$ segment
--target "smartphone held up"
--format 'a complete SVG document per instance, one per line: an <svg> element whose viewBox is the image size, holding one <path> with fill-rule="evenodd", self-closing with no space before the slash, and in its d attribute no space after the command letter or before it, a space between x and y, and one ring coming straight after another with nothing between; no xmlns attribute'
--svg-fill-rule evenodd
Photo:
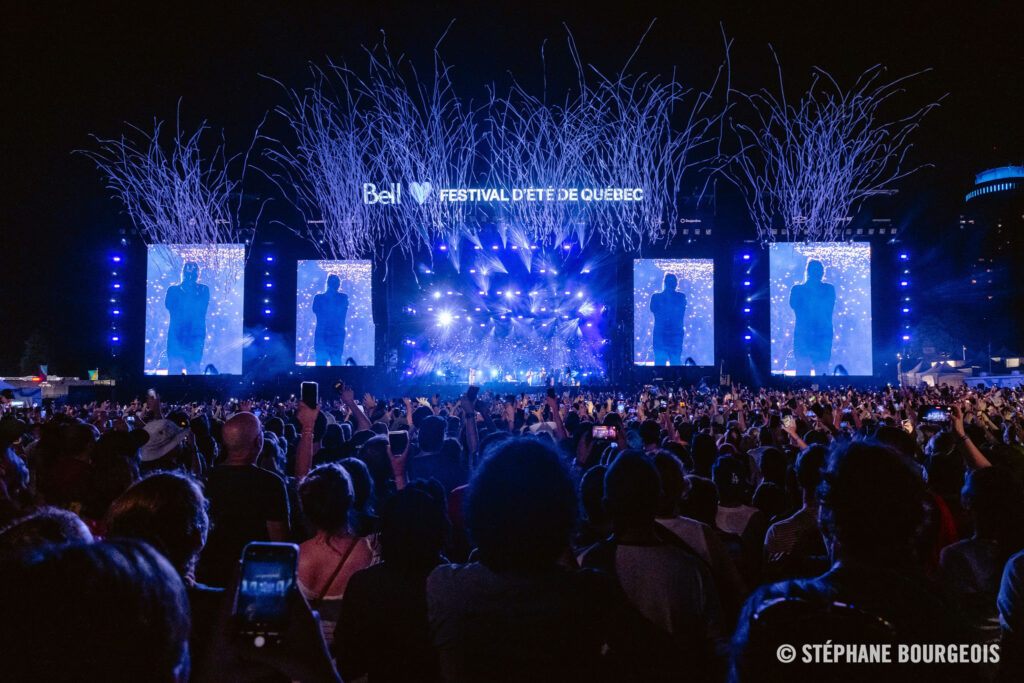
<svg viewBox="0 0 1024 683"><path fill-rule="evenodd" d="M289 602L297 588L297 575L298 545L287 543L265 543L253 542L245 546L241 560L240 579L235 597L233 614L235 621L237 635L257 648L279 644L288 624Z"/></svg>

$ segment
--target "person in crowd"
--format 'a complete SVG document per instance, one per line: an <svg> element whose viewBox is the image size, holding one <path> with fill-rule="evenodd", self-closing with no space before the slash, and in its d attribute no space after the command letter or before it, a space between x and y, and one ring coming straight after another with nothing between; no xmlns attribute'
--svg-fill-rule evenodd
<svg viewBox="0 0 1024 683"><path fill-rule="evenodd" d="M353 498L349 516L352 532L360 536L370 536L378 532L380 521L371 503L373 499L373 482L366 464L357 458L352 457L341 460L338 464L342 466L349 475L353 491Z"/></svg>
<svg viewBox="0 0 1024 683"><path fill-rule="evenodd" d="M577 503L572 482L557 453L536 439L520 438L500 441L486 454L470 480L466 502L466 523L476 548L471 563L439 566L427 578L427 607L432 641L438 652L442 680L457 681L590 680L601 672L601 654L610 624L612 587L601 574L565 568L559 561L566 554L576 517Z"/></svg>
<svg viewBox="0 0 1024 683"><path fill-rule="evenodd" d="M823 642L959 643L966 637L951 603L924 575L923 564L917 553L916 536L926 515L927 493L919 468L896 451L874 440L837 442L830 451L819 492L819 519L833 567L816 578L790 580L761 587L747 600L734 635L731 677L734 681L790 680L820 674L834 680L879 680L903 680L907 673L897 668L860 667L854 670L838 666L821 667L781 662L776 655L781 644ZM965 670L923 666L914 668L914 676L927 675L943 680L963 680Z"/></svg>
<svg viewBox="0 0 1024 683"><path fill-rule="evenodd" d="M1021 680L1024 675L1024 549L1008 560L1002 572L997 600L1001 636L1000 663L998 674L998 680L1003 683Z"/></svg>
<svg viewBox="0 0 1024 683"><path fill-rule="evenodd" d="M446 422L443 418L431 416L424 420L418 432L418 444L419 454L409 458L410 476L422 479L435 479L441 483L448 492L466 483L467 473L460 443L457 439L445 437Z"/></svg>
<svg viewBox="0 0 1024 683"><path fill-rule="evenodd" d="M997 601L1002 572L1010 556L1024 548L1024 490L1018 480L1002 467L989 467L969 472L962 493L964 508L970 513L974 530L972 537L944 547L940 556L941 573L949 591L957 598L962 612L972 631L972 641L997 643L1000 636Z"/></svg>
<svg viewBox="0 0 1024 683"><path fill-rule="evenodd" d="M0 529L0 555L16 553L24 549L49 544L90 543L94 540L93 536L87 525L75 513L55 507L44 506Z"/></svg>
<svg viewBox="0 0 1024 683"><path fill-rule="evenodd" d="M92 476L92 453L99 436L99 431L95 426L76 420L60 428L57 436L56 451L39 476L39 491L48 503L67 508L81 509L88 495L90 480Z"/></svg>
<svg viewBox="0 0 1024 683"><path fill-rule="evenodd" d="M604 478L607 468L601 464L587 470L583 476L579 486L580 507L582 515L577 532L573 540L573 548L578 554L591 546L609 537L612 532L611 521L606 512L603 505L604 487Z"/></svg>
<svg viewBox="0 0 1024 683"><path fill-rule="evenodd" d="M668 451L659 451L654 454L653 463L658 472L661 483L656 522L670 532L707 564L717 587L726 623L730 625L734 622L740 607L747 594L746 587L736 564L714 527L681 514L681 503L690 486L684 474L682 463Z"/></svg>
<svg viewBox="0 0 1024 683"><path fill-rule="evenodd" d="M255 466L263 445L263 434L259 420L252 412L239 412L223 425L222 434L226 455L224 463L211 469L206 484L206 491L210 504L211 531L208 544L201 558L198 577L205 583L221 587L229 585L244 546L251 541L287 541L289 532L288 524L289 514L287 491L281 476Z"/></svg>
<svg viewBox="0 0 1024 683"><path fill-rule="evenodd" d="M92 452L89 489L81 514L85 520L97 527L101 527L110 504L141 477L141 467L140 451L148 441L150 432L140 429L131 431L107 431L100 436Z"/></svg>
<svg viewBox="0 0 1024 683"><path fill-rule="evenodd" d="M636 451L625 451L616 458L605 474L604 505L612 521L614 532L610 538L585 552L580 566L600 569L615 577L619 587L634 610L628 618L630 638L618 652L627 669L639 668L643 680L677 680L685 676L700 680L716 680L724 669L727 640L718 593L708 565L692 550L654 522L662 489L657 470L647 457Z"/></svg>
<svg viewBox="0 0 1024 683"><path fill-rule="evenodd" d="M183 683L189 679L189 607L184 584L168 561L145 543L131 539L99 543L43 544L16 555L0 558L0 639L7 654L3 667L3 679L22 683L54 683L87 681Z"/></svg>
<svg viewBox="0 0 1024 683"><path fill-rule="evenodd" d="M427 683L440 680L439 661L431 643L427 615L426 580L432 570L444 561L441 553L446 541L449 525L442 488L415 481L386 501L381 512L380 548L382 562L352 574L343 598L334 649L342 677L347 680L365 675L368 681L420 681Z"/></svg>
<svg viewBox="0 0 1024 683"><path fill-rule="evenodd" d="M767 520L764 514L756 508L746 504L745 481L745 473L742 463L732 455L723 455L716 460L712 472L712 478L718 492L719 501L716 517L716 526L724 532L738 536L742 542L744 560L742 564L746 573L744 577L749 585L758 585L760 581L762 548L767 527Z"/></svg>
<svg viewBox="0 0 1024 683"><path fill-rule="evenodd" d="M169 419L157 419L149 421L144 427L144 431L148 434L148 439L139 452L141 463L140 468L143 473L158 471L175 470L192 471L186 451L185 442L190 433L188 429L182 427Z"/></svg>
<svg viewBox="0 0 1024 683"><path fill-rule="evenodd" d="M195 661L200 662L206 654L206 648L213 638L212 629L216 623L216 616L224 600L231 600L224 589L204 585L195 580L196 563L207 539L210 524L207 509L207 502L198 483L187 474L176 472L157 472L133 485L112 503L109 510L106 527L109 538L132 538L145 541L162 554L171 564L184 583L190 606L191 620L190 650Z"/></svg>
<svg viewBox="0 0 1024 683"><path fill-rule="evenodd" d="M820 483L827 452L825 446L815 445L807 448L799 454L796 464L796 473L802 496L803 506L795 514L770 526L765 536L763 554L764 579L770 581L818 575L827 568L827 562L824 542L818 522L817 489Z"/></svg>
<svg viewBox="0 0 1024 683"><path fill-rule="evenodd" d="M17 517L30 494L30 474L29 469L22 457L18 454L14 446L22 439L27 425L15 415L4 415L0 420L0 495L0 524Z"/></svg>
<svg viewBox="0 0 1024 683"><path fill-rule="evenodd" d="M353 534L349 522L349 514L354 496L351 480L346 470L336 462L315 468L299 483L299 495L303 513L316 533L313 537L300 545L298 569L298 585L311 606L319 612L326 642L331 645L341 609L341 602L350 579L356 572L369 566L374 560L374 552L367 538Z"/></svg>

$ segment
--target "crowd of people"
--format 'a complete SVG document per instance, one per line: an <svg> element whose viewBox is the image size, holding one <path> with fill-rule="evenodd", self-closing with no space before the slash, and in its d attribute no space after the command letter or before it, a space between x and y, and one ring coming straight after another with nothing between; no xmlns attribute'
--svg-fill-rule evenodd
<svg viewBox="0 0 1024 683"><path fill-rule="evenodd" d="M952 680L1024 680L1024 390L951 388L803 389L646 387L505 394L383 398L339 384L336 397L309 406L295 396L199 403L162 402L155 393L127 404L21 408L0 396L0 642L6 647L5 681L269 680L330 681L694 680L773 681L808 675L835 680L899 680L923 675ZM239 636L235 611L241 553L253 541L298 545L296 578L279 641L267 646ZM893 664L870 659L882 645L908 656Z"/></svg>

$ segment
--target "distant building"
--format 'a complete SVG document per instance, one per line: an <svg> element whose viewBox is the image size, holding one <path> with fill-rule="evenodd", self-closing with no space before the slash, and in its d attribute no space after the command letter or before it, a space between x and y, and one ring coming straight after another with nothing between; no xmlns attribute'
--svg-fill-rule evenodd
<svg viewBox="0 0 1024 683"><path fill-rule="evenodd" d="M1021 320L1024 303L1024 199L1024 164L989 169L976 174L974 187L965 195L965 203L960 219L962 254L970 260L969 283L964 292L992 349L1007 346L1016 353L1024 352L1024 325Z"/></svg>

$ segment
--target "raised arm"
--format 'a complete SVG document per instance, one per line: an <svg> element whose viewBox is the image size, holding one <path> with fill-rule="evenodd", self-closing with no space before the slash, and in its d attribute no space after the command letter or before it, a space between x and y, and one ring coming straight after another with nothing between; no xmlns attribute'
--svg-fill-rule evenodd
<svg viewBox="0 0 1024 683"><path fill-rule="evenodd" d="M958 446L968 468L971 469L980 469L992 466L990 462L973 443L965 431L962 408L958 405L954 404L951 408L951 421L953 430L960 440Z"/></svg>
<svg viewBox="0 0 1024 683"><path fill-rule="evenodd" d="M297 416L301 429L300 439L296 449L295 470L296 478L300 480L305 477L312 468L313 450L313 434L316 422L320 412L318 408L311 408L304 403L300 401L298 405Z"/></svg>
<svg viewBox="0 0 1024 683"><path fill-rule="evenodd" d="M356 420L356 430L369 430L371 426L369 419L359 408L354 401L354 392L351 387L346 384L342 388L340 395L341 400L346 407Z"/></svg>

